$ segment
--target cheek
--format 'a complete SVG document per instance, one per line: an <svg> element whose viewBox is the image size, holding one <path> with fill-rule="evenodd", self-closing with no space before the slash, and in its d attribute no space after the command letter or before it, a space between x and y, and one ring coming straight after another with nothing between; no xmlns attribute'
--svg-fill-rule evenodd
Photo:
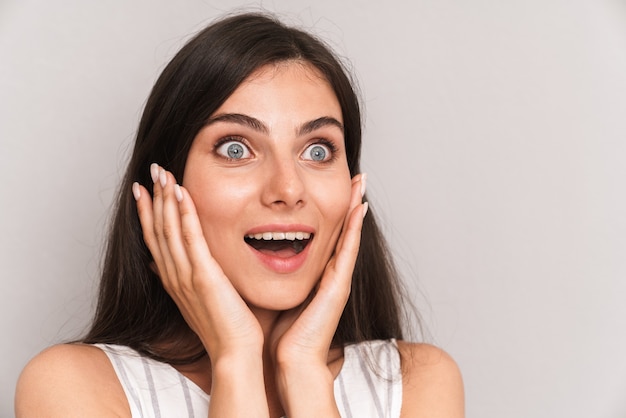
<svg viewBox="0 0 626 418"><path fill-rule="evenodd" d="M334 229L339 230L342 225L349 208L351 192L351 182L348 174L340 181L334 181L322 186L318 185L315 189L315 199L325 222L331 224Z"/></svg>
<svg viewBox="0 0 626 418"><path fill-rule="evenodd" d="M211 176L207 174L203 176L194 176L185 181L185 186L193 199L200 222L206 239L210 246L211 241L225 238L227 234L233 232L233 228L242 217L242 213L253 197L254 187L250 181L244 181L217 175Z"/></svg>

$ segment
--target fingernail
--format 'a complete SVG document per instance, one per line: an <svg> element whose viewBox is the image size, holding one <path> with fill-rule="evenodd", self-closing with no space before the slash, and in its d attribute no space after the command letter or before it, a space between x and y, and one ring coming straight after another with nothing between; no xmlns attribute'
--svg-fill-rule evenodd
<svg viewBox="0 0 626 418"><path fill-rule="evenodd" d="M174 187L175 196L178 202L182 202L183 198L183 195L180 186L177 184L175 184Z"/></svg>
<svg viewBox="0 0 626 418"><path fill-rule="evenodd" d="M366 179L367 181L367 175L366 173L362 173L361 178L361 193L362 197L363 197L366 191L367 184Z"/></svg>
<svg viewBox="0 0 626 418"><path fill-rule="evenodd" d="M134 197L136 201L139 200L140 196L140 188L138 182L134 182L132 186L132 192Z"/></svg>
<svg viewBox="0 0 626 418"><path fill-rule="evenodd" d="M153 163L150 165L150 169L151 177L153 181L153 183L156 183L158 179L159 175L159 168L158 164L154 163Z"/></svg>
<svg viewBox="0 0 626 418"><path fill-rule="evenodd" d="M363 218L365 218L366 214L367 214L369 206L368 202L364 202L366 203L363 203Z"/></svg>
<svg viewBox="0 0 626 418"><path fill-rule="evenodd" d="M167 183L167 178L165 170L161 168L160 170L159 168L159 180L162 187L165 187Z"/></svg>

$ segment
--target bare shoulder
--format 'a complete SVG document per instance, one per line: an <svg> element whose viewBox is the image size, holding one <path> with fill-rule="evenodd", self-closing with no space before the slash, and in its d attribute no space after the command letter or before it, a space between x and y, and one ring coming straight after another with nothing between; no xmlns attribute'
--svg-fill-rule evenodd
<svg viewBox="0 0 626 418"><path fill-rule="evenodd" d="M51 417L116 416L130 416L130 410L125 395L113 368L105 353L97 347L79 344L65 344L50 347L36 356L26 365L17 383L15 398L15 410L17 418L47 416Z"/></svg>
<svg viewBox="0 0 626 418"><path fill-rule="evenodd" d="M432 345L403 342L399 340L398 345L402 360L403 382L403 396L402 417L459 418L464 417L464 392L461 374L456 362L444 351Z"/></svg>

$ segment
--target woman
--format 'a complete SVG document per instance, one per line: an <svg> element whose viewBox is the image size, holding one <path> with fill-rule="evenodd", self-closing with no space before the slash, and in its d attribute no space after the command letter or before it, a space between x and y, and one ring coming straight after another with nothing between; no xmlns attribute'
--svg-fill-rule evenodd
<svg viewBox="0 0 626 418"><path fill-rule="evenodd" d="M95 320L82 344L59 345L43 352L30 362L21 376L16 393L17 416L206 416L229 417L366 416L457 417L463 415L463 388L455 362L434 346L402 342L397 277L365 197L366 178L360 171L361 122L357 96L340 63L324 45L311 36L264 15L244 14L223 19L202 31L175 56L159 78L147 102L128 169L121 188L108 244Z"/></svg>

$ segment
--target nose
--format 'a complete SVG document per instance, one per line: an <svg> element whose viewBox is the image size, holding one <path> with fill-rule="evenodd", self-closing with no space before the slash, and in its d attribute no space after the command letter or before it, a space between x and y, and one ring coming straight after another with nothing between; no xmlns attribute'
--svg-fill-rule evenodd
<svg viewBox="0 0 626 418"><path fill-rule="evenodd" d="M296 208L305 204L305 185L300 171L297 166L297 162L289 159L275 159L272 161L268 161L265 173L265 185L262 194L263 203L267 206L275 207Z"/></svg>

